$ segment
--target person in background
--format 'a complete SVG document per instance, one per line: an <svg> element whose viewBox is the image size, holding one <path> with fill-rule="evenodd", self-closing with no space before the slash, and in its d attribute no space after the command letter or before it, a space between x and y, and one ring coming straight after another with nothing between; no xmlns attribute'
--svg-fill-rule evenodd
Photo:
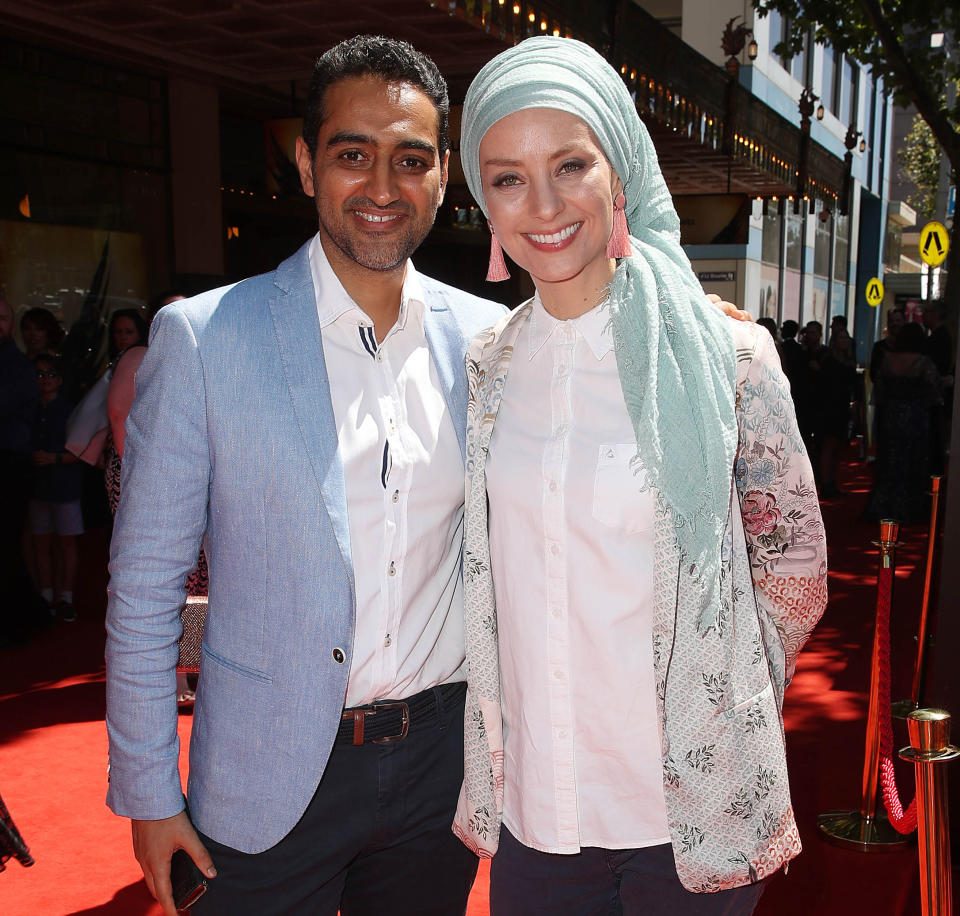
<svg viewBox="0 0 960 916"><path fill-rule="evenodd" d="M799 328L798 323L792 319L786 319L781 326L781 354L784 372L791 385L791 391L793 391L804 362L802 348L797 339Z"/></svg>
<svg viewBox="0 0 960 916"><path fill-rule="evenodd" d="M813 405L816 434L820 446L818 475L819 489L822 498L833 498L842 494L837 484L837 473L844 448L849 443L851 412L851 403L854 398L857 384L857 368L853 353L853 341L843 326L835 326L831 334L830 343L820 362L820 393Z"/></svg>
<svg viewBox="0 0 960 916"><path fill-rule="evenodd" d="M884 358L889 353L894 351L897 337L899 333L906 323L906 313L904 308L896 307L889 310L887 314L885 333L884 337L875 343L871 351L869 370L870 382L875 382Z"/></svg>
<svg viewBox="0 0 960 916"><path fill-rule="evenodd" d="M29 632L39 621L39 597L35 593L23 556L22 539L30 491L31 469L31 429L39 398L36 374L32 363L17 347L13 339L15 321L13 307L0 296L0 479L3 483L0 487L0 648L23 645L29 638Z"/></svg>
<svg viewBox="0 0 960 916"><path fill-rule="evenodd" d="M789 795L780 705L799 652L826 604L826 546L816 492L773 341L765 329L724 319L708 302L679 243L680 226L649 135L621 78L596 51L573 39L526 39L482 68L467 93L462 116L461 156L467 184L492 227L490 279L505 277L504 252L533 278L536 296L472 341L468 350L467 481L464 562L468 678L464 781L455 828L462 841L491 860L491 916L749 914L769 876L797 854L800 844Z"/></svg>
<svg viewBox="0 0 960 916"><path fill-rule="evenodd" d="M120 354L133 346L146 346L148 333L147 323L137 309L119 309L112 313L108 327L108 358L111 363L115 361Z"/></svg>
<svg viewBox="0 0 960 916"><path fill-rule="evenodd" d="M869 520L894 518L906 523L923 523L928 519L931 464L930 447L931 441L930 426L934 408L942 402L940 377L933 363L926 354L926 337L920 324L912 322L904 325L898 332L893 350L884 354L874 384L877 436L877 454L874 466L874 478L864 517Z"/></svg>
<svg viewBox="0 0 960 916"><path fill-rule="evenodd" d="M31 360L35 359L40 353L58 353L64 337L64 332L53 313L42 307L33 307L24 312L20 320L20 331L24 344L26 356Z"/></svg>
<svg viewBox="0 0 960 916"><path fill-rule="evenodd" d="M40 594L52 613L68 623L77 620L73 597L77 568L77 539L84 531L81 504L83 470L77 457L65 449L67 419L75 406L59 395L63 381L57 357L41 353L34 361L40 396L32 434L33 485L28 510L28 525L33 543Z"/></svg>
<svg viewBox="0 0 960 916"><path fill-rule="evenodd" d="M776 321L770 317L764 317L757 320L758 325L767 329L772 338L782 365L783 359L782 345L779 336Z"/></svg>
<svg viewBox="0 0 960 916"><path fill-rule="evenodd" d="M947 311L945 303L941 299L924 303L922 314L923 325L927 330L926 352L940 375L942 403L934 407L931 423L931 474L943 475L945 466L945 451L950 440L950 430L953 408L955 368L955 348L950 332L945 322Z"/></svg>

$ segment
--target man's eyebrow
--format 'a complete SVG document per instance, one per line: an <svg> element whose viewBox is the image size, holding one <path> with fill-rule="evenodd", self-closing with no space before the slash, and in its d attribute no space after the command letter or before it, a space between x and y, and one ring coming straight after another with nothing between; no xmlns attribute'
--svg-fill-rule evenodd
<svg viewBox="0 0 960 916"><path fill-rule="evenodd" d="M331 147L343 144L350 143L372 145L376 146L375 140L367 135L350 133L345 131L341 131L330 137L327 142L327 146Z"/></svg>
<svg viewBox="0 0 960 916"><path fill-rule="evenodd" d="M346 144L368 145L377 148L379 144L375 138L368 135L341 131L331 136L326 143L328 148ZM428 154L432 156L436 154L436 146L426 141L411 138L399 141L396 146L399 149L417 150Z"/></svg>

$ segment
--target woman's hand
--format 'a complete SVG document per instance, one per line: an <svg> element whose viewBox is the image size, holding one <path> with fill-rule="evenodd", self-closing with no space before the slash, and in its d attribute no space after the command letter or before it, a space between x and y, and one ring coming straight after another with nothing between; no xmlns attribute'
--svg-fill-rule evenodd
<svg viewBox="0 0 960 916"><path fill-rule="evenodd" d="M734 304L724 300L718 295L714 293L707 294L707 297L713 304L717 305L725 315L736 320L751 322L754 320L751 314L747 311L738 309Z"/></svg>

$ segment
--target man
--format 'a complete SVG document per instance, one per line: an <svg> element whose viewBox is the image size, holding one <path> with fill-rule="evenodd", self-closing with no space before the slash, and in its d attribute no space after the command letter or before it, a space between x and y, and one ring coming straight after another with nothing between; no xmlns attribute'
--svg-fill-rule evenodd
<svg viewBox="0 0 960 916"><path fill-rule="evenodd" d="M18 646L28 642L30 628L40 620L36 612L36 598L22 555L21 542L30 491L31 473L30 455L31 431L39 399L39 391L35 370L29 359L18 349L13 339L15 321L13 307L0 297L0 478L4 482L0 488L0 648Z"/></svg>
<svg viewBox="0 0 960 916"><path fill-rule="evenodd" d="M367 37L347 40L318 59L296 155L304 189L316 201L319 234L274 272L167 307L157 317L128 423L121 498L112 546L107 658L111 777L108 802L116 813L132 818L134 848L151 891L171 915L170 854L182 847L213 881L193 913L452 914L464 911L478 861L450 832L462 775L464 652L460 571L466 394L463 360L467 340L502 316L503 309L419 275L408 260L432 226L447 180L447 92L434 63L403 42ZM209 606L190 751L189 818L184 808L177 763L175 663L184 583L204 536L210 571Z"/></svg>

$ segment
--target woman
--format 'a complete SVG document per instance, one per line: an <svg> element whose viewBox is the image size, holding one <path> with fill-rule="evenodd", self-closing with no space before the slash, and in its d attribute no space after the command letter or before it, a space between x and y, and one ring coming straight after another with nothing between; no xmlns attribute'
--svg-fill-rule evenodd
<svg viewBox="0 0 960 916"><path fill-rule="evenodd" d="M64 337L63 331L53 313L43 307L34 307L29 309L23 314L20 324L21 337L23 338L25 355L32 360L41 354L53 354L58 353Z"/></svg>
<svg viewBox="0 0 960 916"><path fill-rule="evenodd" d="M800 851L786 777L780 703L798 654L825 605L825 542L814 485L774 346L766 330L725 320L706 300L679 244L679 224L649 137L620 78L593 50L577 41L537 37L499 55L475 78L464 105L461 150L467 183L493 227L492 278L505 273L499 245L534 278L536 297L472 342L467 358L469 386L464 560L468 681L464 786L454 831L480 855L492 855L491 913L542 913L747 913L752 911L765 878Z"/></svg>
<svg viewBox="0 0 960 916"><path fill-rule="evenodd" d="M120 309L112 313L108 328L108 354L110 362L114 362L118 356L133 347L140 346L146 347L148 329L146 323L137 309Z"/></svg>
<svg viewBox="0 0 960 916"><path fill-rule="evenodd" d="M925 522L929 516L930 458L930 425L932 409L942 401L940 377L933 363L925 353L926 337L922 326L912 322L906 324L897 334L892 350L885 355L875 378L873 391L876 407L877 454L874 466L874 480L865 512L865 519L895 518L904 523Z"/></svg>

